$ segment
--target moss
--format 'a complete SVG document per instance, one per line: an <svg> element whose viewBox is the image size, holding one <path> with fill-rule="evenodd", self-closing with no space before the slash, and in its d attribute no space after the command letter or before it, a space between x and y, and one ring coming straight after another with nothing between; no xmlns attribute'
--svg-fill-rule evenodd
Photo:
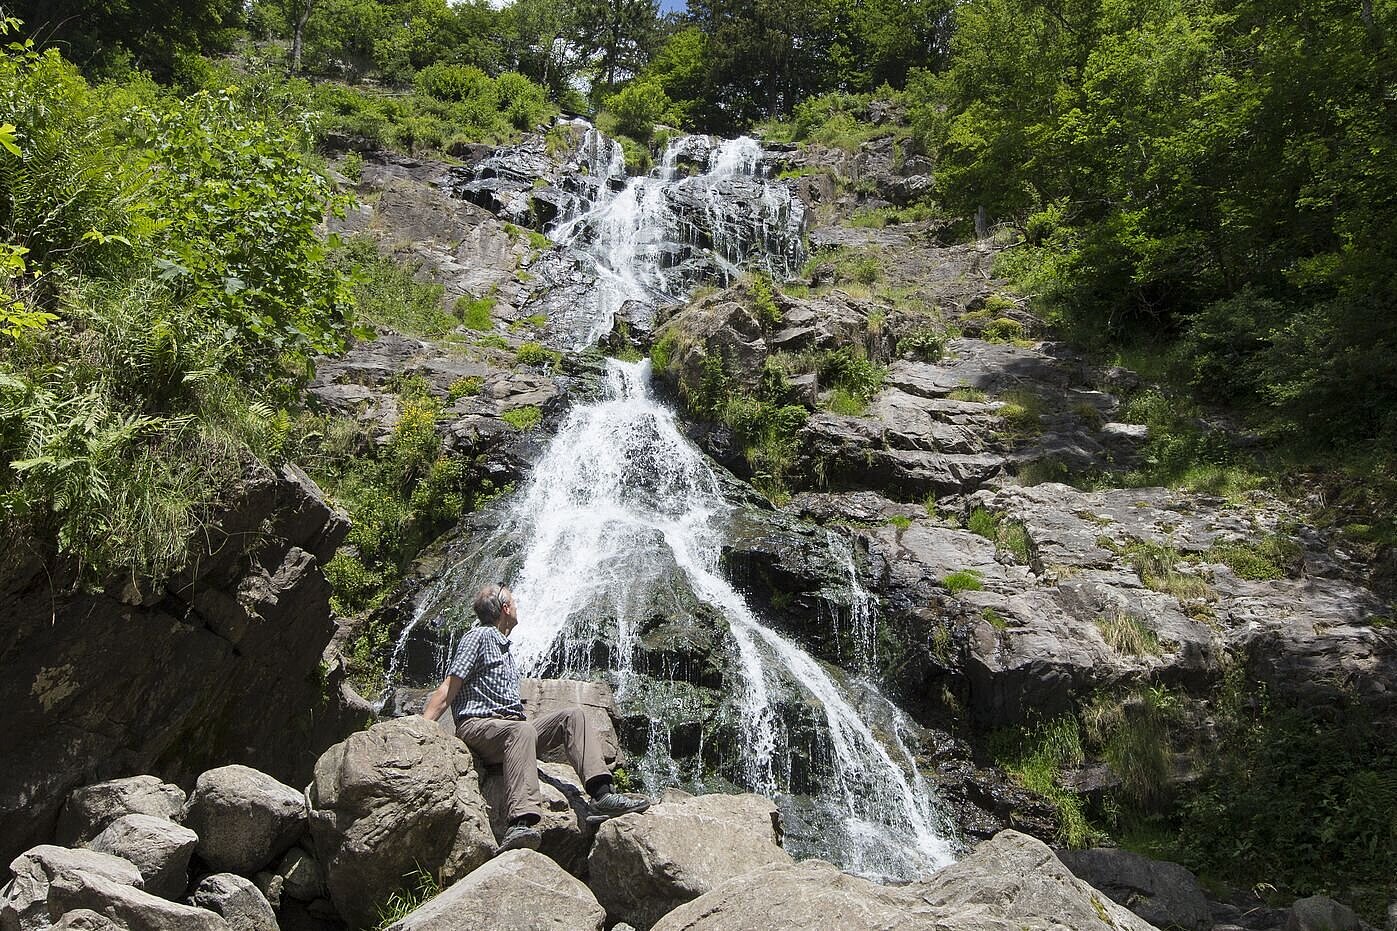
<svg viewBox="0 0 1397 931"><path fill-rule="evenodd" d="M533 430L542 422L542 412L540 408L531 405L504 411L499 417L520 432L527 432Z"/></svg>
<svg viewBox="0 0 1397 931"><path fill-rule="evenodd" d="M993 319L984 329L982 335L986 341L994 343L1014 343L1025 339L1027 332L1024 326L1016 320L1005 317Z"/></svg>

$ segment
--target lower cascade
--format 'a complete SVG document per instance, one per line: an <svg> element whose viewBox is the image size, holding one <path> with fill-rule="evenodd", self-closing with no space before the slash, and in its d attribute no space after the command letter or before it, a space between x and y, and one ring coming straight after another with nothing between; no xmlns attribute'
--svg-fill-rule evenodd
<svg viewBox="0 0 1397 931"><path fill-rule="evenodd" d="M719 568L725 521L733 507L724 496L722 482L698 450L681 435L672 412L651 397L648 362L609 361L605 398L575 408L537 463L532 477L495 530L447 570L418 615L444 627L466 625L471 592L492 578L513 579L522 618L513 638L525 674L585 677L603 671L613 684L622 713L650 719L647 749L635 768L651 791L670 785L712 791L727 783L781 798L792 831L787 844L797 855L818 855L867 876L911 879L951 862L957 846L903 736L905 718L867 680L843 681L788 638L764 623ZM722 705L710 715L698 740L731 734L730 749L714 769L703 766L704 754L685 772L675 760L668 726L687 686L681 669L637 669L638 647L658 591L677 585L715 612L725 629L721 645L736 676L723 682ZM868 610L869 598L852 573L848 600L854 617Z"/></svg>

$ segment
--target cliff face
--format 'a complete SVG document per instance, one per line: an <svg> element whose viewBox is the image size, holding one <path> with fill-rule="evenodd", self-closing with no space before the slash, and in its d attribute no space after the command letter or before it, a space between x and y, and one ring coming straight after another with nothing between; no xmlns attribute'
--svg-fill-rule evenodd
<svg viewBox="0 0 1397 931"><path fill-rule="evenodd" d="M146 771L187 786L203 770L228 762L251 764L293 785L305 785L319 750L363 723L367 709L339 696L339 669L325 669L320 659L335 630L328 603L329 587L320 568L347 533L348 522L325 502L315 485L294 466L272 470L259 464L250 469L197 539L189 568L155 591L67 591L44 554L9 540L0 572L0 668L0 707L5 708L0 752L0 861L50 836L62 801L72 788L108 777Z"/></svg>

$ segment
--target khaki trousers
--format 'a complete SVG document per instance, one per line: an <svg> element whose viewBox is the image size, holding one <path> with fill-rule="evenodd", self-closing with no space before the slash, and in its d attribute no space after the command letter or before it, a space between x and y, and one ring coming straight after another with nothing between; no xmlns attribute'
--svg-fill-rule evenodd
<svg viewBox="0 0 1397 931"><path fill-rule="evenodd" d="M499 718L464 718L457 727L457 736L490 764L502 764L507 794L507 818L512 819L525 815L542 816L537 764L539 752L561 747L586 787L594 777L611 775L602 757L601 741L580 707L573 706L523 721Z"/></svg>

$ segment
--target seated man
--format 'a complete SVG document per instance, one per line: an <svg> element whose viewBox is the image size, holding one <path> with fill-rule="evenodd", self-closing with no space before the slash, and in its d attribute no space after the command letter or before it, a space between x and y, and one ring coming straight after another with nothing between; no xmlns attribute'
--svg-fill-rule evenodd
<svg viewBox="0 0 1397 931"><path fill-rule="evenodd" d="M508 636L519 621L512 593L501 585L488 585L477 594L473 607L479 623L459 641L445 680L429 697L422 715L435 722L450 706L458 737L489 763L502 763L506 783L508 827L497 851L538 847L542 836L535 826L541 818L537 764L538 752L562 747L589 795L590 822L597 823L619 815L646 810L650 801L613 792L611 774L603 760L599 737L578 706L558 710L528 721L520 697L520 677Z"/></svg>

